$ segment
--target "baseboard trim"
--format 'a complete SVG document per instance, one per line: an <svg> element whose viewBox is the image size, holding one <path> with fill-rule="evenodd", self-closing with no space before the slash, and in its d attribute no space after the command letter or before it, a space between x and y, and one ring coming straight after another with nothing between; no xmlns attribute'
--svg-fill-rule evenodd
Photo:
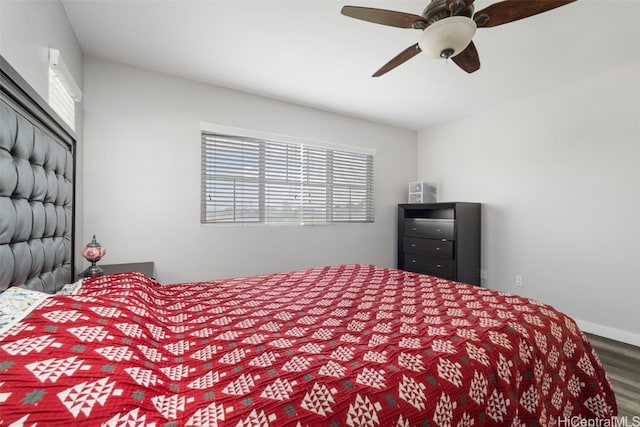
<svg viewBox="0 0 640 427"><path fill-rule="evenodd" d="M577 319L574 319L582 331L586 332L629 344L640 347L640 334L630 332L597 324L590 322Z"/></svg>

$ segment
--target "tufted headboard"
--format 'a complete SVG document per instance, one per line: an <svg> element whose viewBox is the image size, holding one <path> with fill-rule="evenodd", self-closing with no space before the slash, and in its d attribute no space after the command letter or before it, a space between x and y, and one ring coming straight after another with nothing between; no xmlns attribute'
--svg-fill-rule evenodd
<svg viewBox="0 0 640 427"><path fill-rule="evenodd" d="M50 293L54 293L73 279L74 227L74 214L75 136L50 108L4 59L0 58L0 293L12 285Z"/></svg>

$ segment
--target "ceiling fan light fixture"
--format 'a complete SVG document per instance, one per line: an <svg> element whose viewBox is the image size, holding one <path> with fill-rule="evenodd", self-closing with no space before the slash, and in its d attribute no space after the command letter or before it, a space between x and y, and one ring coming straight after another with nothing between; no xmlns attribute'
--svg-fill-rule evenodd
<svg viewBox="0 0 640 427"><path fill-rule="evenodd" d="M428 26L423 32L418 43L421 50L434 58L447 58L455 56L463 51L470 43L476 31L477 26L474 20L470 18L462 16L455 16L444 18Z"/></svg>

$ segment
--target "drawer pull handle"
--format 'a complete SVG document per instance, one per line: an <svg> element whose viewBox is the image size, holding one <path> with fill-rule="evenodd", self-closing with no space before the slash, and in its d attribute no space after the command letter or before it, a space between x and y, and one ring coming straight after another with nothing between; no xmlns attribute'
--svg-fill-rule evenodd
<svg viewBox="0 0 640 427"><path fill-rule="evenodd" d="M443 266L441 264L437 264L437 267L440 268Z"/></svg>
<svg viewBox="0 0 640 427"><path fill-rule="evenodd" d="M434 248L438 251L442 249L439 247Z"/></svg>
<svg viewBox="0 0 640 427"><path fill-rule="evenodd" d="M412 243L411 246L412 247L416 247L416 244Z"/></svg>
<svg viewBox="0 0 640 427"><path fill-rule="evenodd" d="M416 260L414 259L411 260L412 263L416 263Z"/></svg>
<svg viewBox="0 0 640 427"><path fill-rule="evenodd" d="M414 227L413 226L412 231L417 231L417 229L418 228Z"/></svg>

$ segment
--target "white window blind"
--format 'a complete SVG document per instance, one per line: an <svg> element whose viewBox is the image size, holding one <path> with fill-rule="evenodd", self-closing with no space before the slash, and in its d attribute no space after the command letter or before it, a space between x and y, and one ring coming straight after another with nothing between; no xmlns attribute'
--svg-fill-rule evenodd
<svg viewBox="0 0 640 427"><path fill-rule="evenodd" d="M75 103L81 101L82 94L61 56L59 50L50 48L49 51L49 104L53 109L71 128L75 130Z"/></svg>
<svg viewBox="0 0 640 427"><path fill-rule="evenodd" d="M319 224L342 222L374 222L373 155L289 142L283 142L240 136L226 135L202 131L202 166L201 223Z"/></svg>

